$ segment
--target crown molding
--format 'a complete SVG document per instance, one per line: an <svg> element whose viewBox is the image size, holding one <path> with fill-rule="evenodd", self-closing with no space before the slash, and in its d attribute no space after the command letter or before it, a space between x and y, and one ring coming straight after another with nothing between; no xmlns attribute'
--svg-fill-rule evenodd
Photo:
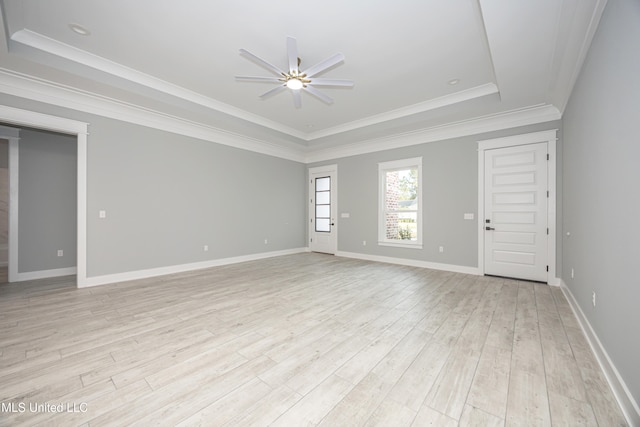
<svg viewBox="0 0 640 427"><path fill-rule="evenodd" d="M289 148L267 141L242 135L123 102L110 98L0 68L0 93L19 97L87 113L144 126L224 145L303 163L309 163L421 144L550 121L558 120L562 117L556 106L545 104L501 113L395 135L385 136L343 146L315 149L302 147L299 149Z"/></svg>
<svg viewBox="0 0 640 427"><path fill-rule="evenodd" d="M383 137L352 144L316 150L308 153L306 157L306 162L311 163L403 147L433 142L505 129L552 121L561 119L561 115L558 109L552 105L544 104L523 109L513 110L501 113L424 129L407 133Z"/></svg>
<svg viewBox="0 0 640 427"><path fill-rule="evenodd" d="M347 123L324 130L311 133L306 133L216 100L123 65L56 40L28 29L22 29L10 35L12 41L91 68L184 100L245 120L300 139L307 142L313 140L364 127L447 106L492 94L499 93L499 89L495 83L489 83L423 102Z"/></svg>
<svg viewBox="0 0 640 427"><path fill-rule="evenodd" d="M550 88L550 92L553 98L552 102L558 106L560 112L563 114L585 60L608 0L595 0L593 7L580 2L576 3L564 0L562 5L563 13L574 16L581 12L574 9L582 7L590 13L582 19L574 19L570 21L571 25L558 26L556 30L556 50L554 54L555 79Z"/></svg>
<svg viewBox="0 0 640 427"><path fill-rule="evenodd" d="M324 130L310 133L306 139L309 141L361 128L404 117L411 115L441 108L462 102L489 95L499 93L499 89L495 83L489 83L457 92L412 105L347 123Z"/></svg>
<svg viewBox="0 0 640 427"><path fill-rule="evenodd" d="M110 118L200 139L233 147L300 162L304 162L304 151L285 147L266 141L241 135L210 126L119 101L114 99L76 89L0 68L0 92L10 95Z"/></svg>
<svg viewBox="0 0 640 427"><path fill-rule="evenodd" d="M243 110L168 82L99 56L58 41L28 29L22 29L11 35L11 40L33 48L97 70L141 85L172 96L260 125L301 139L306 140L307 134L263 117Z"/></svg>

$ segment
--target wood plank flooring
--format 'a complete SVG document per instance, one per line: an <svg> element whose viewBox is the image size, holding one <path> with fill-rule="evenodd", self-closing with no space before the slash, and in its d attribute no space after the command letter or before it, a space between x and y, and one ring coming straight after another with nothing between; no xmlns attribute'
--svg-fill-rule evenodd
<svg viewBox="0 0 640 427"><path fill-rule="evenodd" d="M75 289L72 277L0 285L0 425L118 426L129 425L288 426L618 426L627 425L561 290L539 284L362 261L310 253L281 257L87 289Z"/></svg>

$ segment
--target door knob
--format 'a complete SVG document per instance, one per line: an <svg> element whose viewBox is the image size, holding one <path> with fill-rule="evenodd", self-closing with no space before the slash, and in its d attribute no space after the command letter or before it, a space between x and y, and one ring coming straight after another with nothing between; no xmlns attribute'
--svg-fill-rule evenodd
<svg viewBox="0 0 640 427"><path fill-rule="evenodd" d="M485 226L485 230L490 231L495 230L495 228L487 226L486 228Z"/></svg>

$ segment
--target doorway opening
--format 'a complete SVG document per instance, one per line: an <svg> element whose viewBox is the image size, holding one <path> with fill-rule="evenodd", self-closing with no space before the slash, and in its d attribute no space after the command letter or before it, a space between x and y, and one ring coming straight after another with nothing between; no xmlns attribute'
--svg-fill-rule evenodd
<svg viewBox="0 0 640 427"><path fill-rule="evenodd" d="M77 215L76 234L76 286L82 287L87 285L86 263L86 229L87 219L86 215L87 207L86 193L87 149L87 132L88 124L81 122L64 118L6 106L0 106L0 122L19 128L23 127L75 136L77 144L77 180L76 211ZM17 212L13 212L14 207L10 205L9 221L10 225L9 238L9 280L12 280L12 274L18 273L17 258L11 254L18 254L17 235L13 236L11 230L17 230L17 226L14 227L13 221L17 219ZM18 143L19 136L15 135L9 138L10 146L10 163L12 155L11 144Z"/></svg>

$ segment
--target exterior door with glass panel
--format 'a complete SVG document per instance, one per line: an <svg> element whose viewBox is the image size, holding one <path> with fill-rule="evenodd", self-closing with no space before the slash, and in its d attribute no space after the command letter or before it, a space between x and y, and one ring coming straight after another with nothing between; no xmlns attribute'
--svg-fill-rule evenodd
<svg viewBox="0 0 640 427"><path fill-rule="evenodd" d="M484 230L485 234L484 267L485 274L545 282L548 280L548 227L547 220L548 198L548 143L537 143L496 149L485 150L485 195Z"/></svg>
<svg viewBox="0 0 640 427"><path fill-rule="evenodd" d="M324 253L335 254L337 247L337 225L336 221L337 213L337 199L336 195L337 181L337 165L330 165L322 167L312 168L309 171L309 247L311 251Z"/></svg>

